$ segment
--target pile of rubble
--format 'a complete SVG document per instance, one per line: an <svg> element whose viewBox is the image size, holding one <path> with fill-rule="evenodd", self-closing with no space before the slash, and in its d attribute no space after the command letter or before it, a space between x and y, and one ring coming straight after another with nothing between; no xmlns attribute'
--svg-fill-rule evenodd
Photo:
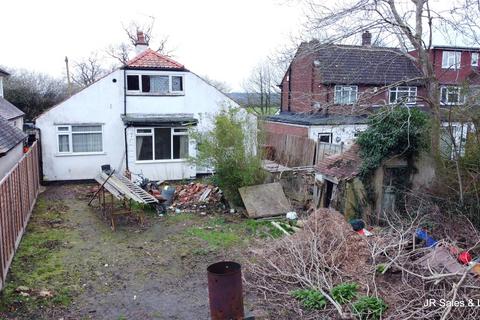
<svg viewBox="0 0 480 320"><path fill-rule="evenodd" d="M170 209L193 212L201 212L224 211L226 207L223 201L223 193L219 188L212 185L192 182L188 184L176 186L175 195Z"/></svg>

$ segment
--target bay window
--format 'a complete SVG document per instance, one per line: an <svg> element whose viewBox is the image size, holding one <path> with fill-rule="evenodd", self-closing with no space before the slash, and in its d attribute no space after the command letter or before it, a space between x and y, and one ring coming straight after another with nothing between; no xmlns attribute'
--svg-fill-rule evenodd
<svg viewBox="0 0 480 320"><path fill-rule="evenodd" d="M413 104L416 102L417 94L417 87L411 86L396 86L398 87L390 88L389 91L389 100L390 104L400 103Z"/></svg>
<svg viewBox="0 0 480 320"><path fill-rule="evenodd" d="M335 89L334 96L334 100L335 104L341 104L343 105L354 104L357 100L358 87L356 86L335 85Z"/></svg>
<svg viewBox="0 0 480 320"><path fill-rule="evenodd" d="M188 129L184 128L137 128L135 132L136 138L136 160L139 161L166 160L187 159L189 155L188 148L189 144L188 133Z"/></svg>
<svg viewBox="0 0 480 320"><path fill-rule="evenodd" d="M163 95L174 94L184 94L184 77L181 75L141 75L138 74L134 75L127 75L127 93Z"/></svg>
<svg viewBox="0 0 480 320"><path fill-rule="evenodd" d="M96 124L87 124L85 125L61 125L57 126L57 132L58 152L61 154L71 154L94 153L98 153L103 151L103 134L102 125Z"/></svg>

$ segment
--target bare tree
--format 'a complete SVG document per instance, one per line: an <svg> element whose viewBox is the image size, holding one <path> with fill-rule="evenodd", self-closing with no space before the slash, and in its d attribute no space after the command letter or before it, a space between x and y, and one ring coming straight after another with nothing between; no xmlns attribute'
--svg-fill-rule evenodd
<svg viewBox="0 0 480 320"><path fill-rule="evenodd" d="M248 106L256 113L260 115L270 114L272 109L277 109L279 106L276 96L278 96L280 91L278 87L279 81L278 73L275 69L272 64L267 61L260 63L253 69L249 78L244 82L243 87L248 96Z"/></svg>
<svg viewBox="0 0 480 320"><path fill-rule="evenodd" d="M97 53L92 53L90 56L82 60L75 62L72 77L73 82L81 87L85 87L92 84L105 75L107 71L102 67L102 63Z"/></svg>
<svg viewBox="0 0 480 320"><path fill-rule="evenodd" d="M231 87L226 83L226 82L213 79L208 76L204 75L206 76L202 76L203 80L204 80L211 85L220 91L224 93L228 93L232 91Z"/></svg>
<svg viewBox="0 0 480 320"><path fill-rule="evenodd" d="M7 69L12 74L6 80L4 86L5 94L5 98L26 113L26 119L30 120L42 113L43 111L65 99L68 95L68 90L65 81L61 79L54 78L48 75L21 69Z"/></svg>

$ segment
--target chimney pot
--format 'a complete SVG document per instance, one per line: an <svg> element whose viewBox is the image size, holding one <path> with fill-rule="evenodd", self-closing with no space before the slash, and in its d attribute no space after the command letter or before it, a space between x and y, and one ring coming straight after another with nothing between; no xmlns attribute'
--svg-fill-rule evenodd
<svg viewBox="0 0 480 320"><path fill-rule="evenodd" d="M135 48L137 53L138 54L144 51L148 48L148 44L146 41L144 33L142 31L138 31L137 34L137 40L135 44Z"/></svg>
<svg viewBox="0 0 480 320"><path fill-rule="evenodd" d="M371 46L371 43L372 35L368 30L364 32L363 31L362 38L362 46Z"/></svg>

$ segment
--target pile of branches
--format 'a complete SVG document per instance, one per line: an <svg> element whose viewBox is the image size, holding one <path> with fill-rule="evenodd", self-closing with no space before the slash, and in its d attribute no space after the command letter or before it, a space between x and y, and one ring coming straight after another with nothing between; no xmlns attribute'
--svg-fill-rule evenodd
<svg viewBox="0 0 480 320"><path fill-rule="evenodd" d="M431 234L441 240L436 245L452 248L458 246L469 251L475 258L479 252L480 237L477 231L464 219L463 234L452 234L442 237L442 233L446 230L434 225L433 220L453 224L438 218L438 212L427 214L419 209L413 215L391 213L385 219L387 226L378 230L374 236L367 238L354 233L349 225L338 212L322 208L311 216L302 230L293 235L268 244L263 248L252 253L251 264L247 266L246 275L247 285L257 294L265 309L272 317L304 319L333 318L348 319L352 318L371 319L375 318L361 317L355 311L353 301L348 303L338 303L331 294L333 288L341 283L353 282L359 285L358 295L381 298L389 307L382 315L382 319L480 319L480 281L472 272L472 266L462 266L461 272L449 272L444 268L432 265L424 259L434 250L415 240L415 230L429 225L437 233ZM293 297L292 292L299 289L313 289L321 293L327 301L326 307L319 310L306 309L299 300Z"/></svg>

